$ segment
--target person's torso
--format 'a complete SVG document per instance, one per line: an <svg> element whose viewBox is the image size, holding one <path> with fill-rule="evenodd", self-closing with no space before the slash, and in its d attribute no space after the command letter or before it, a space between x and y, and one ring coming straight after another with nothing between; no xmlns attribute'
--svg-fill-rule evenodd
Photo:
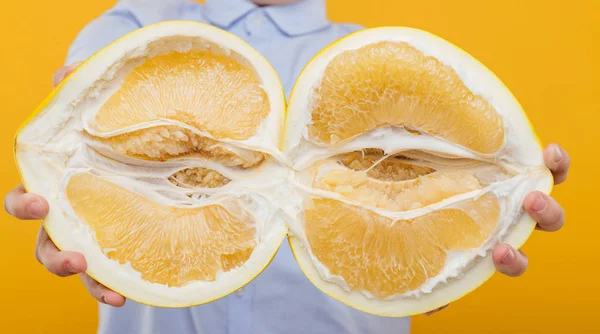
<svg viewBox="0 0 600 334"><path fill-rule="evenodd" d="M162 333L177 334L206 333L210 334L231 333L254 333L319 334L344 333L361 334L390 333L405 334L409 332L410 318L387 318L370 315L351 308L329 297L313 286L300 270L292 254L288 244L284 242L271 264L260 276L238 292L209 304L196 307L180 309L169 309L150 307L128 300L123 308L100 305L100 322L98 332L102 334L131 334ZM172 19L190 20L208 23L227 30L243 39L264 55L278 73L288 96L298 75L311 58L332 42L358 29L358 26L333 24L326 20L323 0L304 0L292 7L258 7L245 0L208 0L206 5L183 0L130 0L126 6L120 6L118 10L129 10L141 26Z"/></svg>

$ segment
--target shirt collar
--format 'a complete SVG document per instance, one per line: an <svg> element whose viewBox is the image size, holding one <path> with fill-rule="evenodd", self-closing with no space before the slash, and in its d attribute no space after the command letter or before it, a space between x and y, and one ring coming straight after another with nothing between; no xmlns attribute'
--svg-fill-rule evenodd
<svg viewBox="0 0 600 334"><path fill-rule="evenodd" d="M205 15L208 20L215 25L221 28L228 28L235 22L257 7L258 6L248 0L205 0Z"/></svg>
<svg viewBox="0 0 600 334"><path fill-rule="evenodd" d="M295 36L305 34L326 28L330 25L326 15L326 9L324 0L299 0L298 2L289 5L271 6L265 7L265 12L281 31L290 36ZM206 18L212 23L221 28L228 28L238 20L242 18L258 6L249 0L206 0L205 5L205 10Z"/></svg>

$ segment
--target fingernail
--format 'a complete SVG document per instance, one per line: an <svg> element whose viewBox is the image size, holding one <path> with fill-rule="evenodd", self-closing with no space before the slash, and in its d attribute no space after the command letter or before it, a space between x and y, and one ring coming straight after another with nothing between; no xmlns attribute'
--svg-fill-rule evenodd
<svg viewBox="0 0 600 334"><path fill-rule="evenodd" d="M66 268L67 272L71 273L72 274L76 274L77 272L76 268L68 262L67 261Z"/></svg>
<svg viewBox="0 0 600 334"><path fill-rule="evenodd" d="M28 205L27 210L30 215L35 218L42 218L44 215L42 207L39 202L33 202Z"/></svg>
<svg viewBox="0 0 600 334"><path fill-rule="evenodd" d="M531 206L531 210L535 212L540 212L544 210L547 206L547 202L545 198L540 194L538 194L535 199Z"/></svg>
<svg viewBox="0 0 600 334"><path fill-rule="evenodd" d="M562 151L558 145L556 145L554 150L555 150L554 158L554 162L560 162L562 160L563 156L563 155Z"/></svg>
<svg viewBox="0 0 600 334"><path fill-rule="evenodd" d="M505 255L502 259L501 262L506 265L510 265L514 263L516 258L516 256L513 249L510 249Z"/></svg>

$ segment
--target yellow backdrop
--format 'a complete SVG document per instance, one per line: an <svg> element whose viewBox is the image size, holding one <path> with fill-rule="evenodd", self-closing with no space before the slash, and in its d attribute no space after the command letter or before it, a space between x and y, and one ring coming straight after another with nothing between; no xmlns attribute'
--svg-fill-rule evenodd
<svg viewBox="0 0 600 334"><path fill-rule="evenodd" d="M530 268L522 278L513 279L497 275L480 289L457 302L448 309L432 317L414 317L413 333L600 333L597 311L600 292L598 281L600 223L596 215L600 206L594 199L600 184L595 174L600 170L600 130L596 129L599 123L600 69L600 20L600 0L506 0L502 1L460 0L328 0L329 15L334 21L359 23L367 26L404 25L428 30L462 47L489 67L507 84L523 105L541 138L546 144L555 141L564 146L572 157L573 164L568 182L554 190L554 195L566 208L567 220L565 228L557 233L536 232L524 248L530 258ZM19 181L12 157L13 136L18 126L51 89L51 75L62 63L68 46L78 31L87 22L114 4L116 0L91 0L13 1L0 4L1 60L2 76L0 80L1 107L0 142L1 172L0 191L3 195ZM20 222L3 212L0 217L0 333L93 333L97 324L97 306L76 277L65 279L51 276L34 259L33 253L38 222Z"/></svg>

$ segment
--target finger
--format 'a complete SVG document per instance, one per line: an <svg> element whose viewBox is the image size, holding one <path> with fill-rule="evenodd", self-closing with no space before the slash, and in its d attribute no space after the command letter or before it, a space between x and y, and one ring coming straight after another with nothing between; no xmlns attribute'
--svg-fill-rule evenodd
<svg viewBox="0 0 600 334"><path fill-rule="evenodd" d="M497 270L502 273L508 276L512 277L516 277L522 275L526 271L528 264L528 259L526 255L520 251L515 250L512 246L505 244L499 244L494 248L492 256L495 265Z"/></svg>
<svg viewBox="0 0 600 334"><path fill-rule="evenodd" d="M563 209L554 199L543 193L539 192L533 192L524 198L524 208L537 223L537 229L550 232L556 231L563 227L565 219Z"/></svg>
<svg viewBox="0 0 600 334"><path fill-rule="evenodd" d="M11 215L19 219L26 220L30 220L41 219L47 215L49 208L47 201L42 197L38 195L27 193L22 185L19 185L11 191L5 196L4 203L5 210Z"/></svg>
<svg viewBox="0 0 600 334"><path fill-rule="evenodd" d="M555 184L559 184L565 181L567 177L570 164L570 158L567 152L558 145L556 144L549 144L544 151L544 159L545 163L552 173L554 177Z"/></svg>
<svg viewBox="0 0 600 334"><path fill-rule="evenodd" d="M88 275L84 273L80 275L81 278L85 286L92 296L100 302L109 305L116 307L120 307L124 305L126 301L124 297L113 291L109 289L92 278Z"/></svg>
<svg viewBox="0 0 600 334"><path fill-rule="evenodd" d="M62 67L60 68L54 73L53 78L53 86L56 86L61 82L77 68L82 62L80 61L67 66Z"/></svg>
<svg viewBox="0 0 600 334"><path fill-rule="evenodd" d="M430 316L448 307L450 305L448 304L447 304L443 306L431 311L424 313L424 315L429 316Z"/></svg>
<svg viewBox="0 0 600 334"><path fill-rule="evenodd" d="M41 264L49 271L57 276L64 277L84 272L87 268L87 264L82 254L75 252L65 251L61 251L56 247L47 234L43 226L41 226L38 235L36 251L36 257Z"/></svg>

